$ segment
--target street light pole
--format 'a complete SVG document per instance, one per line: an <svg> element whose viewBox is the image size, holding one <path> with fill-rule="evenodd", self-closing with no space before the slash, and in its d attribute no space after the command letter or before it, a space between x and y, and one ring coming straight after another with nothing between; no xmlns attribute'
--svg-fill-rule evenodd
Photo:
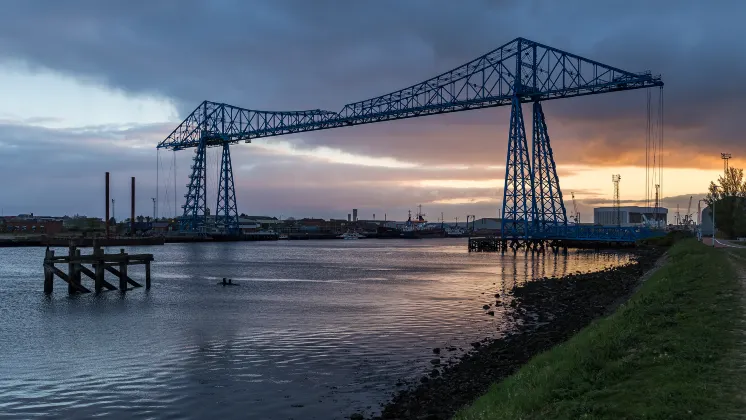
<svg viewBox="0 0 746 420"><path fill-rule="evenodd" d="M715 201L713 200L712 212L713 226L712 239L713 247L715 247Z"/></svg>
<svg viewBox="0 0 746 420"><path fill-rule="evenodd" d="M713 223L712 240L712 246L715 247L715 232L716 228L715 221L715 203L717 198L713 193L712 210L712 219ZM717 186L714 187L714 192L717 193Z"/></svg>
<svg viewBox="0 0 746 420"><path fill-rule="evenodd" d="M702 222L703 222L702 218L701 203L704 202L706 203L706 200L700 199L697 204L698 204L697 213L697 235L698 241L702 242L701 230Z"/></svg>

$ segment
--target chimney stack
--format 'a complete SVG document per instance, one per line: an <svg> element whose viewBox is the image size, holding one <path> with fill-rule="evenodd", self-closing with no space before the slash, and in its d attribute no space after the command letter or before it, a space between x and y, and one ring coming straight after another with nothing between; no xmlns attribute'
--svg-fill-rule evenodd
<svg viewBox="0 0 746 420"><path fill-rule="evenodd" d="M131 177L131 232L130 232L133 237L135 233L135 177Z"/></svg>
<svg viewBox="0 0 746 420"><path fill-rule="evenodd" d="M106 217L105 221L106 237L109 238L109 231L110 207L110 187L109 189L110 181L109 172L105 172L105 198L106 202L105 209L105 217Z"/></svg>

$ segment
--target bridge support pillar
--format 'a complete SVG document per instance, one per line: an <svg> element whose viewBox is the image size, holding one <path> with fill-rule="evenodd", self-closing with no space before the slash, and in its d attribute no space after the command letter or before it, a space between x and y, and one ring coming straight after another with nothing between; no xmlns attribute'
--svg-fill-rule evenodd
<svg viewBox="0 0 746 420"><path fill-rule="evenodd" d="M529 234L529 222L533 214L531 165L520 98L514 95L512 102L504 190L504 196L502 209L501 234L503 238L522 238L527 239Z"/></svg>
<svg viewBox="0 0 746 420"><path fill-rule="evenodd" d="M221 165L219 189L217 197L216 213L215 213L217 229L228 235L235 235L239 234L239 224L234 183L230 152L230 145L226 141L223 145Z"/></svg>
<svg viewBox="0 0 746 420"><path fill-rule="evenodd" d="M183 216L180 222L180 230L192 232L204 232L206 223L206 161L205 157L206 153L206 141L202 139L196 149L187 187L186 201L183 207Z"/></svg>
<svg viewBox="0 0 746 420"><path fill-rule="evenodd" d="M537 101L533 103L533 122L532 147L529 155L520 98L515 96L512 101L510 129L508 146L501 229L502 237L525 240L549 237L561 237L567 229L557 229L567 227L567 217L545 119L541 103ZM527 248L534 249L534 244L530 243Z"/></svg>
<svg viewBox="0 0 746 420"><path fill-rule="evenodd" d="M544 229L567 224L566 212L560 187L546 122L541 103L537 101L533 103L533 126L532 163L533 187L532 191L535 210L534 216L539 228Z"/></svg>

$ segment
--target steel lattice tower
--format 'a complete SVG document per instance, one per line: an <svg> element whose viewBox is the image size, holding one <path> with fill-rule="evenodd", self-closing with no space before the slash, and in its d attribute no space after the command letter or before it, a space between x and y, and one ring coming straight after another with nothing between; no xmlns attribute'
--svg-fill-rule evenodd
<svg viewBox="0 0 746 420"><path fill-rule="evenodd" d="M215 216L216 220L216 228L220 231L229 234L237 234L239 230L239 225L234 184L229 143L224 143L223 147L221 164L220 179Z"/></svg>
<svg viewBox="0 0 746 420"><path fill-rule="evenodd" d="M532 157L533 183L533 193L536 212L535 219L541 229L554 226L567 224L566 211L559 183L554 159L541 102L533 102L533 140Z"/></svg>
<svg viewBox="0 0 746 420"><path fill-rule="evenodd" d="M512 105L505 180L501 230L503 237L526 237L529 232L529 221L533 219L533 203L531 199L532 183L531 167L521 103L518 98L514 97Z"/></svg>
<svg viewBox="0 0 746 420"><path fill-rule="evenodd" d="M189 177L188 191L185 196L186 201L183 207L184 211L183 216L180 221L180 230L185 231L200 232L204 232L206 219L206 161L205 157L206 153L206 145L204 139L196 148L192 167L192 171Z"/></svg>
<svg viewBox="0 0 746 420"><path fill-rule="evenodd" d="M724 175L727 176L728 170L728 163L729 159L733 156L729 153L721 153L721 158L724 162Z"/></svg>

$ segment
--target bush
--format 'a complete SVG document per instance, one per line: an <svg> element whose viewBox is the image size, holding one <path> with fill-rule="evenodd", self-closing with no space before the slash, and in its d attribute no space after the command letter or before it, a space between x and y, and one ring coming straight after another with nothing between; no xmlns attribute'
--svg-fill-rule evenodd
<svg viewBox="0 0 746 420"><path fill-rule="evenodd" d="M687 231L672 231L665 235L666 236L643 239L636 242L636 245L641 246L654 246L669 247L679 241L683 239L690 238L694 236L693 232Z"/></svg>

